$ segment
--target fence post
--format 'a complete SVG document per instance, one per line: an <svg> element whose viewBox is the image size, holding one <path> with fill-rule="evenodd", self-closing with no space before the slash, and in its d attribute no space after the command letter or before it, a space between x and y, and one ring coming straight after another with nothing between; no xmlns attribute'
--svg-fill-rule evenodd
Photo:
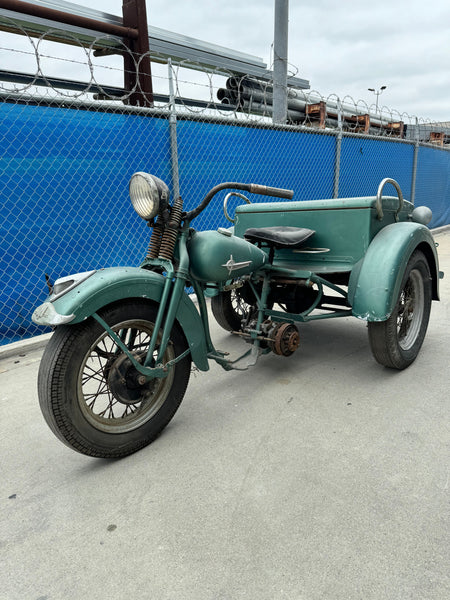
<svg viewBox="0 0 450 600"><path fill-rule="evenodd" d="M170 138L171 160L171 167L173 187L173 192L174 198L180 197L179 176L178 151L177 138L177 123L175 99L172 63L171 59L169 57L168 62L169 90L169 99L170 113L169 120Z"/></svg>
<svg viewBox="0 0 450 600"><path fill-rule="evenodd" d="M342 117L341 104L338 98L338 132L336 138L336 145L335 164L334 177L333 198L336 199L339 197L340 165L341 159L342 136Z"/></svg>
<svg viewBox="0 0 450 600"><path fill-rule="evenodd" d="M414 145L413 166L412 171L411 192L411 196L410 200L414 205L415 201L415 196L416 182L417 170L419 147L419 134L418 117L415 118L416 123L415 130L415 141Z"/></svg>

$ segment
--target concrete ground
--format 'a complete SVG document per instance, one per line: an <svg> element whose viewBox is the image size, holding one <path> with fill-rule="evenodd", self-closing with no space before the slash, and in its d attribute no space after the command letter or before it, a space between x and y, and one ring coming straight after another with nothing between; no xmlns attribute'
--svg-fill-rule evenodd
<svg viewBox="0 0 450 600"><path fill-rule="evenodd" d="M377 365L371 357L365 324L352 318L301 325L301 347L290 359L266 355L250 371L228 373L213 364L210 372L194 375L177 416L154 444L123 460L110 461L87 458L62 445L47 428L37 405L36 378L42 350L24 344L0 355L0 400L2 408L0 526L1 577L0 598L6 600L150 599L155 600L373 600L447 600L450 596L449 476L450 290L450 230L436 233L442 269L448 274L441 284L441 303L433 303L428 333L417 361L404 372L394 372ZM218 348L241 347L242 343L213 326Z"/></svg>

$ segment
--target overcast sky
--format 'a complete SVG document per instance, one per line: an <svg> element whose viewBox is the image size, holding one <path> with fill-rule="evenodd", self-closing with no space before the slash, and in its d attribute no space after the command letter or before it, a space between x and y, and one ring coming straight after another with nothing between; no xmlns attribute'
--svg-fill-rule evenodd
<svg viewBox="0 0 450 600"><path fill-rule="evenodd" d="M450 0L377 0L373 2L350 0L290 0L289 43L289 61L292 71L298 70L297 76L309 80L312 88L325 96L335 94L342 98L348 95L371 104L375 102L375 95L367 89L387 87L379 98L380 108L384 105L399 112L439 121L450 121ZM270 66L274 26L274 0L147 0L148 24L260 57ZM122 0L80 0L76 3L121 16Z"/></svg>
<svg viewBox="0 0 450 600"><path fill-rule="evenodd" d="M450 0L378 0L370 2L351 0L289 0L289 61L298 71L298 76L309 80L312 88L326 96L333 93L343 98L346 94L373 104L376 96L367 89L388 86L379 99L380 104L411 115L443 121L450 121ZM147 16L149 24L261 57L270 64L273 38L275 0L227 0L219 3L214 0L147 0ZM115 14L121 14L122 0L96 0L94 7Z"/></svg>

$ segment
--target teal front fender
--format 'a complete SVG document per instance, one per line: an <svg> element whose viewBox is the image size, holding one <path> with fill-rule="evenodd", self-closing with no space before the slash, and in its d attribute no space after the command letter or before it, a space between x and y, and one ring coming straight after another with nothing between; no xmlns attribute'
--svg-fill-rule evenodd
<svg viewBox="0 0 450 600"><path fill-rule="evenodd" d="M82 322L107 305L122 300L136 298L143 298L159 303L161 299L165 278L161 275L145 269L130 267L119 267L100 270L95 272L73 288L59 296L49 296L44 304L36 308L31 319L37 324L53 326L67 323L72 324ZM205 371L209 369L206 343L202 320L194 304L187 294L183 294L176 317L185 335L190 348L193 361L199 369Z"/></svg>
<svg viewBox="0 0 450 600"><path fill-rule="evenodd" d="M390 317L398 297L405 268L413 252L417 249L422 251L428 262L432 279L433 299L439 300L438 285L439 277L437 253L433 238L428 228L417 223L407 222L401 222L384 227L375 237L371 243L363 259L358 262L353 269L349 280L348 299L354 315L361 319L369 321L384 321Z"/></svg>

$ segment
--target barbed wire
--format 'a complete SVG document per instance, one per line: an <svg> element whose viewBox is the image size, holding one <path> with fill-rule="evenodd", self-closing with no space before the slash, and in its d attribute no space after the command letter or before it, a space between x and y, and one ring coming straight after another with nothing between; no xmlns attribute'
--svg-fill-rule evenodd
<svg viewBox="0 0 450 600"><path fill-rule="evenodd" d="M0 51L19 56L35 57L34 73L24 73L19 70L1 73L0 92L4 98L7 94L22 95L22 101L35 102L53 100L85 102L90 108L101 109L105 102L111 107L111 101L117 110L128 104L133 95L145 93L141 86L139 72L144 56L135 56L125 43L119 41L113 52L127 57L136 76L132 89L125 89L121 80L124 76L124 67L104 63L105 57L96 55L96 50L110 43L110 36L99 36L88 45L84 44L73 34L65 32L68 47L64 46L66 52L80 51L82 58L50 54L45 45L54 38L58 30L50 29L34 39L16 22L11 21L11 27L30 43L30 50L1 46ZM272 117L273 82L221 70L207 69L203 65L185 60L168 69L165 56L151 51L152 80L158 84L155 90L155 109L169 111L176 104L178 112L196 116L227 118L231 121L270 124ZM291 87L290 80L299 72L294 65L290 65L287 94L287 123L292 126L313 128L326 131L340 129L349 133L429 141L431 131L440 134L440 141L448 143L450 136L450 126L391 109L386 106L379 107L348 95L342 98L335 94L325 96L316 90L304 90ZM77 72L76 79L67 79L60 75L65 73L68 64ZM87 82L78 73L82 67L87 69ZM21 59L8 61L17 66ZM170 79L172 79L173 99L170 93ZM54 61L52 70L45 62Z"/></svg>

